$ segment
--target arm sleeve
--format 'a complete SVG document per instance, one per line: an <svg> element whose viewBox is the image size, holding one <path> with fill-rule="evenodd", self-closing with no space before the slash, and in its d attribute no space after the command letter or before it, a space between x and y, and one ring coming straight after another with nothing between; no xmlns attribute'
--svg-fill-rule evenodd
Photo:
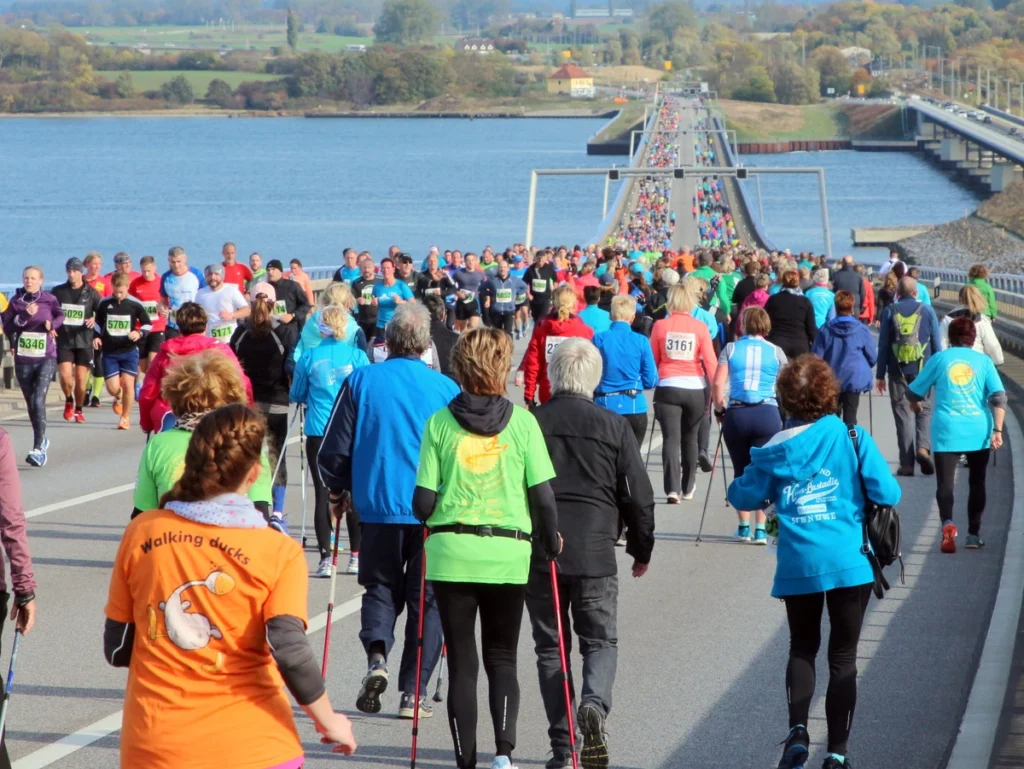
<svg viewBox="0 0 1024 769"><path fill-rule="evenodd" d="M106 324L106 303L101 302L97 307L95 318L94 332L96 336L102 336L102 331Z"/></svg>
<svg viewBox="0 0 1024 769"><path fill-rule="evenodd" d="M325 429L323 442L319 452L317 465L323 483L329 491L337 494L352 489L351 456L357 417L356 404L349 381L346 381L335 403L331 416Z"/></svg>
<svg viewBox="0 0 1024 769"><path fill-rule="evenodd" d="M535 398L540 367L540 357L543 351L545 334L543 323L535 327L520 367L524 375L524 401L528 403Z"/></svg>
<svg viewBox="0 0 1024 769"><path fill-rule="evenodd" d="M141 303L137 303L137 305L134 309L140 332L144 335L150 332L152 325L152 320Z"/></svg>
<svg viewBox="0 0 1024 769"><path fill-rule="evenodd" d="M436 504L437 492L417 485L414 490L412 505L414 516L422 523L426 524L433 513Z"/></svg>
<svg viewBox="0 0 1024 769"><path fill-rule="evenodd" d="M710 334L706 327L702 325L698 335L700 350L700 356L702 360L706 375L709 383L713 381L717 367L717 358Z"/></svg>
<svg viewBox="0 0 1024 769"><path fill-rule="evenodd" d="M654 547L655 509L654 492L634 435L625 420L621 420L622 426L618 456L617 507L627 528L627 542L626 553L642 564L649 564Z"/></svg>
<svg viewBox="0 0 1024 769"><path fill-rule="evenodd" d="M817 329L813 307L808 299L805 303L805 332L807 337L808 345L813 344L815 337L817 333Z"/></svg>
<svg viewBox="0 0 1024 769"><path fill-rule="evenodd" d="M997 371L994 364L990 364L987 368L985 382L985 390L990 399L990 403L995 406L1006 407L1006 397L1005 388ZM994 397L999 395L1003 396L1000 399ZM992 402L993 397L996 402Z"/></svg>
<svg viewBox="0 0 1024 769"><path fill-rule="evenodd" d="M651 389L657 386L658 378L657 365L650 345L646 338L642 338L642 334L637 336L641 336L639 343L641 358L641 381L643 389Z"/></svg>
<svg viewBox="0 0 1024 769"><path fill-rule="evenodd" d="M26 595L35 591L36 586L28 543L22 493L13 443L7 433L0 434L0 539L11 566L13 590L16 595Z"/></svg>
<svg viewBox="0 0 1024 769"><path fill-rule="evenodd" d="M265 627L267 644L289 691L300 706L308 705L319 699L325 693L325 684L306 635L303 621L297 617L289 615L277 615L268 620Z"/></svg>
<svg viewBox="0 0 1024 769"><path fill-rule="evenodd" d="M1001 366L1004 362L1004 356L1002 347L990 323L981 324L979 333L981 337L984 352L991 358L995 366Z"/></svg>
<svg viewBox="0 0 1024 769"><path fill-rule="evenodd" d="M811 352L819 357L823 358L826 347L826 330L824 325L817 333L811 346Z"/></svg>
<svg viewBox="0 0 1024 769"><path fill-rule="evenodd" d="M863 353L869 367L873 368L877 362L877 349L874 337L865 327L863 330L865 339L863 349Z"/></svg>
<svg viewBox="0 0 1024 769"><path fill-rule="evenodd" d="M947 314L940 323L939 340L940 350L945 350L949 347L948 340L948 331L952 320Z"/></svg>
<svg viewBox="0 0 1024 769"><path fill-rule="evenodd" d="M51 324L51 329L55 330L61 327L64 323L65 319L65 315L59 301L53 296L51 303L51 311L52 315Z"/></svg>
<svg viewBox="0 0 1024 769"><path fill-rule="evenodd" d="M306 404L308 395L308 370L311 360L310 351L306 351L300 360L295 366L292 382L289 394L289 398L292 403Z"/></svg>
<svg viewBox="0 0 1024 769"><path fill-rule="evenodd" d="M133 600L127 578L126 565L129 549L134 541L135 525L130 523L123 534L111 573L107 602L104 611L106 618L122 624L134 623L133 606Z"/></svg>
<svg viewBox="0 0 1024 769"><path fill-rule="evenodd" d="M355 336L355 344L358 349L366 354L367 346L367 342L365 334L362 328L358 326Z"/></svg>
<svg viewBox="0 0 1024 769"><path fill-rule="evenodd" d="M107 617L104 628L104 657L110 666L125 668L129 667L131 659L136 627L134 623L122 623Z"/></svg>
<svg viewBox="0 0 1024 769"><path fill-rule="evenodd" d="M294 291L296 307L294 314L300 328L304 325L311 308L304 290L295 283L296 290Z"/></svg>
<svg viewBox="0 0 1024 769"><path fill-rule="evenodd" d="M433 437L432 424L433 418L430 418L425 426L420 448L419 461L416 478L416 486L436 493L441 488L441 469L436 445Z"/></svg>
<svg viewBox="0 0 1024 769"><path fill-rule="evenodd" d="M773 491L772 478L755 465L749 465L744 471L743 475L733 480L728 487L727 497L729 502L738 510L755 510L764 508L773 502Z"/></svg>
<svg viewBox="0 0 1024 769"><path fill-rule="evenodd" d="M528 488L528 499L533 528L542 549L549 559L553 559L557 550L557 511L555 495L548 480Z"/></svg>
<svg viewBox="0 0 1024 769"><path fill-rule="evenodd" d="M933 355L941 351L941 347L939 335L939 325L938 320L933 308L929 304L922 307L922 312L926 314L930 322L928 344L931 354Z"/></svg>
<svg viewBox="0 0 1024 769"><path fill-rule="evenodd" d="M134 507L141 511L156 509L159 503L156 481L151 471L148 453L150 442L143 451L139 464L133 500Z"/></svg>
<svg viewBox="0 0 1024 769"><path fill-rule="evenodd" d="M650 338L649 345L655 365L655 372L657 375L657 369L661 364L664 353L664 338L662 329L665 327L659 321L654 324Z"/></svg>
<svg viewBox="0 0 1024 769"><path fill-rule="evenodd" d="M870 434L861 427L856 427L858 439L858 445L861 476L870 501L880 505L888 505L893 506L899 503L902 492L899 484L894 477L887 463Z"/></svg>
<svg viewBox="0 0 1024 769"><path fill-rule="evenodd" d="M876 369L876 380L882 380L886 378L887 364L887 360L889 352L889 328L891 315L894 305L891 305L883 310L881 318L878 339L878 359Z"/></svg>

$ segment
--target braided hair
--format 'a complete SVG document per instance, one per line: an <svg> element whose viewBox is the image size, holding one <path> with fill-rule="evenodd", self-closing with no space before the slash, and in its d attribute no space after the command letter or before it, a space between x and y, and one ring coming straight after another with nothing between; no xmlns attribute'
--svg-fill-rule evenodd
<svg viewBox="0 0 1024 769"><path fill-rule="evenodd" d="M236 403L215 409L202 418L193 433L186 452L184 472L173 488L162 497L159 504L162 508L172 501L194 502L209 499L217 495L237 491L254 466L260 463L265 431L265 418L245 405Z"/></svg>

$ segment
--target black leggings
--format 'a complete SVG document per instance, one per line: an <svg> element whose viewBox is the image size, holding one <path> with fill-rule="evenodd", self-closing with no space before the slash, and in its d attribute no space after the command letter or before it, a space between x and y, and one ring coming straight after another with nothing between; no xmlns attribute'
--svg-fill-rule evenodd
<svg viewBox="0 0 1024 769"><path fill-rule="evenodd" d="M872 584L860 586L834 589L830 591L784 597L791 636L790 654L786 675L790 727L808 724L810 704L815 690L815 659L820 646L823 605L827 605L831 629L828 645L829 682L826 694L825 707L828 735L827 751L845 756L857 695L857 650L864 614L871 594Z"/></svg>
<svg viewBox="0 0 1024 769"><path fill-rule="evenodd" d="M965 453L968 464L968 483L969 487L967 504L968 524L968 534L978 536L987 499L986 488L986 477L990 454L990 449L982 449ZM937 484L936 498L941 523L953 519L955 473L961 452L934 452L934 456Z"/></svg>
<svg viewBox="0 0 1024 769"><path fill-rule="evenodd" d="M15 373L26 404L33 431L33 449L41 449L47 427L46 404L47 394L57 366L57 360L48 358L38 363L23 364L16 364Z"/></svg>
<svg viewBox="0 0 1024 769"><path fill-rule="evenodd" d="M309 435L306 442L306 452L314 489L314 526L321 559L331 556L330 540L332 529L328 491L322 482L317 463L318 454L324 437ZM352 509L345 514L349 539L349 549L352 554L358 554L361 546L361 531L358 513Z"/></svg>
<svg viewBox="0 0 1024 769"><path fill-rule="evenodd" d="M657 387L654 396L655 414L663 434L663 468L664 490L666 494L692 492L696 484L696 469L698 450L698 434L701 420L705 418L707 404L704 389L686 389L674 387Z"/></svg>
<svg viewBox="0 0 1024 769"><path fill-rule="evenodd" d="M282 451L287 452L286 442L289 425L289 417L288 413L280 414L270 413L268 404L257 404L257 408L264 415L267 425L266 436L268 460L272 473L277 464ZM280 461L280 467L276 475L272 480L272 485L287 486L287 461L286 457Z"/></svg>
<svg viewBox="0 0 1024 769"><path fill-rule="evenodd" d="M447 645L449 671L448 716L459 769L472 769L476 766L477 684L479 665L476 643L476 616L480 614L482 657L489 684L489 701L497 755L510 756L515 745L520 692L517 676L517 650L527 585L440 582L433 580L432 585L436 599L445 641Z"/></svg>
<svg viewBox="0 0 1024 769"><path fill-rule="evenodd" d="M643 444L644 438L646 434L648 422L648 415L645 411L644 413L623 415L629 424L641 449Z"/></svg>
<svg viewBox="0 0 1024 769"><path fill-rule="evenodd" d="M857 425L857 416L861 392L842 392L839 397L837 413L847 426L852 426Z"/></svg>

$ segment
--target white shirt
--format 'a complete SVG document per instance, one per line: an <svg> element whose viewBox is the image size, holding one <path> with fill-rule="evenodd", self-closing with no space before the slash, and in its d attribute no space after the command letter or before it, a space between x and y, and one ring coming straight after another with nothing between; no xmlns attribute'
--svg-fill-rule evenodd
<svg viewBox="0 0 1024 769"><path fill-rule="evenodd" d="M885 264L883 264L879 270L878 274L880 278L884 277L892 268L896 264L902 261L898 259L894 259L890 258Z"/></svg>
<svg viewBox="0 0 1024 769"><path fill-rule="evenodd" d="M229 341L237 325L236 320L225 320L220 317L220 313L224 311L235 312L247 306L246 301L235 284L225 283L215 291L208 287L204 287L197 292L195 301L203 307L208 316L207 336L211 336L225 343Z"/></svg>

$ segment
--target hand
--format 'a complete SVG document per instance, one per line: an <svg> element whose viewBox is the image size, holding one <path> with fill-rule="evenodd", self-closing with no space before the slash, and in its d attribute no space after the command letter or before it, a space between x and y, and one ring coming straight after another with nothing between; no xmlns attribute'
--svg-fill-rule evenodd
<svg viewBox="0 0 1024 769"><path fill-rule="evenodd" d="M22 606L18 606L15 602L10 615L10 619L17 622L17 627L26 635L30 632L34 625L37 610L35 598Z"/></svg>
<svg viewBox="0 0 1024 769"><path fill-rule="evenodd" d="M141 332L137 331L131 331L128 335L129 340L136 342L141 338Z"/></svg>
<svg viewBox="0 0 1024 769"><path fill-rule="evenodd" d="M562 553L564 546L564 542L560 534L561 533L556 532L557 542L557 547L553 552L549 550L546 554L549 561L554 560Z"/></svg>
<svg viewBox="0 0 1024 769"><path fill-rule="evenodd" d="M279 316L279 321L282 323L290 323L294 318L294 314L286 313Z"/></svg>
<svg viewBox="0 0 1024 769"><path fill-rule="evenodd" d="M161 305L157 310L159 316L164 319L168 318L170 314L169 308Z"/></svg>
<svg viewBox="0 0 1024 769"><path fill-rule="evenodd" d="M632 574L634 578L638 578L642 577L648 572L649 564L640 563L639 561L634 560L634 563L632 567Z"/></svg>
<svg viewBox="0 0 1024 769"><path fill-rule="evenodd" d="M336 502L334 497L330 499L330 511L334 520L340 519L344 514L352 509L351 504L351 495L346 491Z"/></svg>
<svg viewBox="0 0 1024 769"><path fill-rule="evenodd" d="M224 310L219 313L220 319L225 320L234 320L234 312L228 310Z"/></svg>
<svg viewBox="0 0 1024 769"><path fill-rule="evenodd" d="M97 337L98 338L95 338L93 342L93 346L95 350L100 350L102 346L102 342L101 338Z"/></svg>
<svg viewBox="0 0 1024 769"><path fill-rule="evenodd" d="M56 330L51 329L49 332L50 337L53 339L57 339L58 334Z"/></svg>
<svg viewBox="0 0 1024 769"><path fill-rule="evenodd" d="M521 389L524 385L524 375L522 371L517 371L515 377L514 382L514 386Z"/></svg>
<svg viewBox="0 0 1024 769"><path fill-rule="evenodd" d="M876 388L875 386L876 392L880 395L884 395L886 387L885 379L877 379L876 382Z"/></svg>
<svg viewBox="0 0 1024 769"><path fill-rule="evenodd" d="M31 303L26 306L26 311L29 316L35 316L38 311L38 307L36 303Z"/></svg>
<svg viewBox="0 0 1024 769"><path fill-rule="evenodd" d="M45 321L44 326L47 332L52 330L52 325L50 321Z"/></svg>
<svg viewBox="0 0 1024 769"><path fill-rule="evenodd" d="M919 402L910 402L909 406L911 411L915 413L915 414L919 414L923 412L923 405Z"/></svg>
<svg viewBox="0 0 1024 769"><path fill-rule="evenodd" d="M92 317L85 319L84 324L87 328L92 329L95 327L95 318Z"/></svg>
<svg viewBox="0 0 1024 769"><path fill-rule="evenodd" d="M358 746L353 733L350 720L343 714L334 712L324 722L316 724L316 731L322 735L321 744L335 744L338 746L333 748L332 752L352 755Z"/></svg>
<svg viewBox="0 0 1024 769"><path fill-rule="evenodd" d="M998 450L1003 444L1003 437L1001 432L996 432L994 431L991 438L990 447L993 450Z"/></svg>

